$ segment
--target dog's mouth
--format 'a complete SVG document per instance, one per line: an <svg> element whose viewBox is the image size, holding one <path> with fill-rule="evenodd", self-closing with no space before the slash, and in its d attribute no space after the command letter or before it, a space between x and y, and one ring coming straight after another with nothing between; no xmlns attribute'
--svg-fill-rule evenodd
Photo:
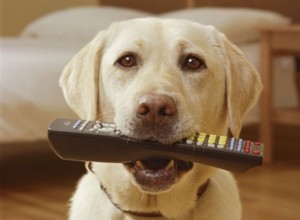
<svg viewBox="0 0 300 220"><path fill-rule="evenodd" d="M185 161L170 159L152 158L154 159L141 160L133 162L125 163L125 167L130 171L133 176L134 181L138 186L142 190L149 193L157 193L161 192L166 191L173 185L174 185L183 174L193 168L193 163Z"/></svg>

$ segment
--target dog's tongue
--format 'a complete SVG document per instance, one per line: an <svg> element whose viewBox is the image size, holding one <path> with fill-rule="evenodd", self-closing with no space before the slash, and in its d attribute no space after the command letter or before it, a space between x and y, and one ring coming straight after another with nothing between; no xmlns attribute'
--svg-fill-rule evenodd
<svg viewBox="0 0 300 220"><path fill-rule="evenodd" d="M137 183L140 185L143 190L151 192L152 190L153 192L162 191L168 189L170 186L176 182L177 175L177 171L174 167L174 160L149 160L143 161L145 160L141 161L137 161L135 165L135 168L133 174Z"/></svg>
<svg viewBox="0 0 300 220"><path fill-rule="evenodd" d="M151 159L147 160L138 161L134 162L133 177L134 175L135 180L143 190L150 192L155 192L162 191L166 190L177 181L178 172L188 170L192 168L193 164L190 162L174 160L166 159Z"/></svg>

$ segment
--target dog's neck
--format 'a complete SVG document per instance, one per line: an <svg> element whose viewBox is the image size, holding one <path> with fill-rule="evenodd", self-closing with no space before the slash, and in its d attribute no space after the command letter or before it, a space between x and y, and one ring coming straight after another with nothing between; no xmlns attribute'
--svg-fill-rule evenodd
<svg viewBox="0 0 300 220"><path fill-rule="evenodd" d="M150 218L159 217L164 217L161 213L156 211L150 212L144 212L129 210L124 210L117 204L113 201L111 196L110 195L107 191L105 187L100 183L100 188L106 195L114 206L123 212L127 214L134 215L132 216L145 217L152 217ZM197 199L198 201L205 192L209 184L210 180L208 179L207 181L198 188L197 195Z"/></svg>

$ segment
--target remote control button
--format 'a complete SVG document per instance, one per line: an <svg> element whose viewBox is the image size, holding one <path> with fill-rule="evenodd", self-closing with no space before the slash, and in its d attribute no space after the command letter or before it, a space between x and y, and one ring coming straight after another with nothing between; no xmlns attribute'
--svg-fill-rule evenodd
<svg viewBox="0 0 300 220"><path fill-rule="evenodd" d="M218 144L217 147L219 149L224 149L225 147L225 145Z"/></svg>
<svg viewBox="0 0 300 220"><path fill-rule="evenodd" d="M217 147L217 148L221 149L225 148L226 143L227 141L227 137L225 136L221 136L219 137L219 141Z"/></svg>
<svg viewBox="0 0 300 220"><path fill-rule="evenodd" d="M103 132L113 132L116 130L114 128L108 127L103 127L99 129L98 130L98 131Z"/></svg>
<svg viewBox="0 0 300 220"><path fill-rule="evenodd" d="M215 147L216 137L216 135L210 135L208 139L208 143L207 146L210 147Z"/></svg>
<svg viewBox="0 0 300 220"><path fill-rule="evenodd" d="M191 135L191 136L187 138L186 143L189 144L193 144L195 139L196 134L195 134Z"/></svg>
<svg viewBox="0 0 300 220"><path fill-rule="evenodd" d="M102 127L102 125L97 123L93 126L94 129L98 129Z"/></svg>
<svg viewBox="0 0 300 220"><path fill-rule="evenodd" d="M208 134L204 133L200 133L197 139L197 145L203 145L206 138L206 135Z"/></svg>
<svg viewBox="0 0 300 220"><path fill-rule="evenodd" d="M241 152L242 147L243 143L243 140L241 139L238 140L238 144L237 151L240 152Z"/></svg>
<svg viewBox="0 0 300 220"><path fill-rule="evenodd" d="M186 142L188 144L193 144L193 141L189 139L187 139Z"/></svg>
<svg viewBox="0 0 300 220"><path fill-rule="evenodd" d="M85 121L81 126L79 129L79 131L83 131L87 126L90 121Z"/></svg>
<svg viewBox="0 0 300 220"><path fill-rule="evenodd" d="M111 123L103 122L102 125L104 127L116 128L116 125Z"/></svg>
<svg viewBox="0 0 300 220"><path fill-rule="evenodd" d="M219 149L224 149L225 147L225 145L222 145L218 144L217 147Z"/></svg>
<svg viewBox="0 0 300 220"><path fill-rule="evenodd" d="M253 151L252 149L252 154L259 155L260 155L260 150L254 149Z"/></svg>
<svg viewBox="0 0 300 220"><path fill-rule="evenodd" d="M115 130L115 134L117 135L121 135L122 134L120 130Z"/></svg>
<svg viewBox="0 0 300 220"><path fill-rule="evenodd" d="M225 136L220 136L219 139L219 143L224 143L225 144L227 140L227 137Z"/></svg>
<svg viewBox="0 0 300 220"><path fill-rule="evenodd" d="M73 126L73 129L77 129L80 124L81 124L82 120L77 120Z"/></svg>
<svg viewBox="0 0 300 220"><path fill-rule="evenodd" d="M235 138L231 138L229 148L229 150L233 151L234 149L235 142Z"/></svg>

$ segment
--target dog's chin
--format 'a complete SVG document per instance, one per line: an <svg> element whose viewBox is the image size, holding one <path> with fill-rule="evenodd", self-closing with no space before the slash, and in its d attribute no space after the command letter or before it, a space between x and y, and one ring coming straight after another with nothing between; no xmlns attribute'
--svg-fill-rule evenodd
<svg viewBox="0 0 300 220"><path fill-rule="evenodd" d="M141 191L151 194L156 194L168 191L180 180L181 176L193 168L193 163L179 160L153 158L153 159L144 160L127 163L123 164L131 174L133 182Z"/></svg>

